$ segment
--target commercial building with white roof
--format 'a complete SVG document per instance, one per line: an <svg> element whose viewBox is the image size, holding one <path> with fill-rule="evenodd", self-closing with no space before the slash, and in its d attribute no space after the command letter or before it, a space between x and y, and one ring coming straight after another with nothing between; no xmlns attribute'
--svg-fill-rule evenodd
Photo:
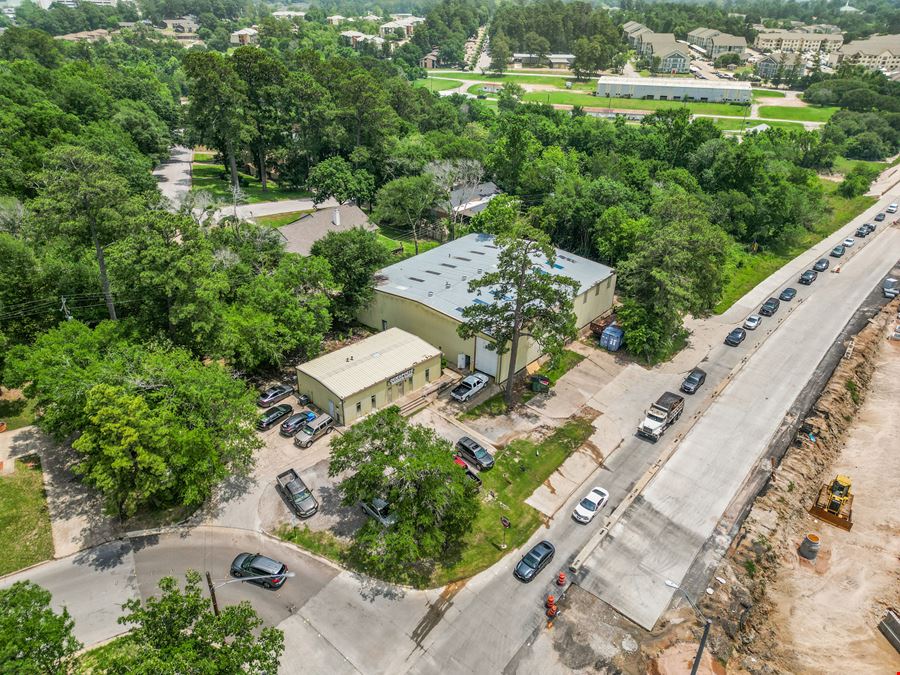
<svg viewBox="0 0 900 675"><path fill-rule="evenodd" d="M725 80L711 81L682 78L620 77L600 77L597 86L597 97L604 97L660 100L726 102L750 103L752 96L750 82Z"/></svg>
<svg viewBox="0 0 900 675"><path fill-rule="evenodd" d="M297 370L298 392L308 395L313 404L333 417L338 424L350 424L373 411L396 403L402 398L439 379L441 375L441 352L417 336L394 327L298 366Z"/></svg>
<svg viewBox="0 0 900 675"><path fill-rule="evenodd" d="M447 360L461 370L478 370L502 382L509 374L509 353L498 354L491 337L485 333L465 341L456 332L463 319L462 310L471 304L489 304L494 300L488 291L469 292L469 283L489 272L496 271L500 250L491 234L470 234L383 269L377 274L374 300L357 315L363 324L382 330L398 327L419 337L438 348ZM581 328L611 309L615 287L615 271L607 266L558 249L554 265L548 265L546 260L535 258L535 268L546 274L567 276L579 283L574 303L577 327ZM522 338L514 372L518 372L543 355L539 347L529 338Z"/></svg>

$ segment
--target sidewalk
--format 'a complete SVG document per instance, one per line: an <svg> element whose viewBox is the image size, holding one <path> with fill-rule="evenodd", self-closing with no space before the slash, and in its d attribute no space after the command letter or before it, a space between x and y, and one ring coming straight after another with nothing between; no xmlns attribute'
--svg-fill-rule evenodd
<svg viewBox="0 0 900 675"><path fill-rule="evenodd" d="M247 219L304 210L319 210L338 206L338 202L333 199L329 199L315 206L313 199L293 199L240 205L236 209L238 218ZM234 215L235 209L230 206L219 208L213 215L213 221L218 222L221 218Z"/></svg>

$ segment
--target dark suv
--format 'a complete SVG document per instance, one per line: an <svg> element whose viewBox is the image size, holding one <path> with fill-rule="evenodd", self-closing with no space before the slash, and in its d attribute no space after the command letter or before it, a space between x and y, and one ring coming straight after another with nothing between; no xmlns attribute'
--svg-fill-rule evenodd
<svg viewBox="0 0 900 675"><path fill-rule="evenodd" d="M261 394L257 400L257 405L261 407L268 407L275 404L291 395L294 391L294 387L290 385L280 384L269 388Z"/></svg>
<svg viewBox="0 0 900 675"><path fill-rule="evenodd" d="M494 464L494 459L490 453L482 446L474 440L466 435L458 440L456 446L459 453L464 459L477 466L481 470L486 470L492 468Z"/></svg>
<svg viewBox="0 0 900 675"><path fill-rule="evenodd" d="M806 285L810 285L816 280L817 276L817 272L813 270L808 270L803 272L799 279L799 283Z"/></svg>
<svg viewBox="0 0 900 675"><path fill-rule="evenodd" d="M288 404L280 404L269 409L258 418L256 424L256 428L261 431L265 431L272 428L273 426L293 412L293 407Z"/></svg>
<svg viewBox="0 0 900 675"><path fill-rule="evenodd" d="M262 555L246 553L238 554L231 565L231 574L235 577L264 577L256 579L247 579L248 582L258 584L266 588L280 588L284 583L286 579L287 568L284 564ZM264 575L273 575L268 578Z"/></svg>
<svg viewBox="0 0 900 675"><path fill-rule="evenodd" d="M863 238L867 236L870 232L868 226L864 224L863 226L858 227L854 235L859 238Z"/></svg>
<svg viewBox="0 0 900 675"><path fill-rule="evenodd" d="M777 311L780 305L780 300L771 296L769 299L767 299L760 309L759 314L766 316L773 316Z"/></svg>

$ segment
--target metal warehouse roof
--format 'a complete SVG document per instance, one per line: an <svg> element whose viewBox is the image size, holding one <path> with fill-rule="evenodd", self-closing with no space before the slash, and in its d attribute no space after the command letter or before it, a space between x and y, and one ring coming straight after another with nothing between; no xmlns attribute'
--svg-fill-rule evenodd
<svg viewBox="0 0 900 675"><path fill-rule="evenodd" d="M468 283L488 272L496 271L500 248L495 244L493 235L481 234L470 234L383 269L378 273L376 290L416 301L461 322L463 308L474 303L488 304L494 301L487 288L479 295L468 291ZM570 277L579 283L578 295L614 275L614 269L580 256L556 249L556 260L553 266L548 265L546 260L535 257L535 267L547 274Z"/></svg>
<svg viewBox="0 0 900 675"><path fill-rule="evenodd" d="M439 350L418 337L397 328L390 328L351 345L322 356L299 366L298 370L321 383L342 399L382 382L416 365L441 354Z"/></svg>
<svg viewBox="0 0 900 675"><path fill-rule="evenodd" d="M605 85L640 86L649 87L715 89L751 90L751 84L745 81L719 80L713 81L689 79L685 78L631 77L604 76L598 79L598 86Z"/></svg>

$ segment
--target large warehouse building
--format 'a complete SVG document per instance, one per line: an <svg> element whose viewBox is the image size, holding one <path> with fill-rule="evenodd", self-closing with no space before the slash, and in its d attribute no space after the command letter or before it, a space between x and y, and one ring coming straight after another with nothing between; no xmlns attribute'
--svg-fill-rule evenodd
<svg viewBox="0 0 900 675"><path fill-rule="evenodd" d="M351 424L359 418L376 410L396 403L402 398L439 379L441 375L441 352L420 338L397 328L392 328L298 366L297 370L298 392L308 395L315 405L332 416L338 424Z"/></svg>
<svg viewBox="0 0 900 675"><path fill-rule="evenodd" d="M600 77L597 86L597 97L603 97L660 100L751 103L751 86L749 82L725 80L711 81L681 78L625 77Z"/></svg>
<svg viewBox="0 0 900 675"><path fill-rule="evenodd" d="M428 343L437 346L447 360L462 370L477 370L492 376L500 383L509 375L509 353L499 354L494 350L491 338L483 334L467 341L459 337L456 329L463 322L462 309L470 304L490 302L490 296L468 292L469 282L496 268L500 250L492 235L470 234L383 269L378 273L374 299L357 317L365 324L385 331L395 326L417 335ZM573 303L579 329L612 308L616 273L609 267L557 249L557 261L551 267L546 260L535 259L535 266L548 274L568 276L580 285ZM522 338L515 373L543 355L539 347L528 338Z"/></svg>

